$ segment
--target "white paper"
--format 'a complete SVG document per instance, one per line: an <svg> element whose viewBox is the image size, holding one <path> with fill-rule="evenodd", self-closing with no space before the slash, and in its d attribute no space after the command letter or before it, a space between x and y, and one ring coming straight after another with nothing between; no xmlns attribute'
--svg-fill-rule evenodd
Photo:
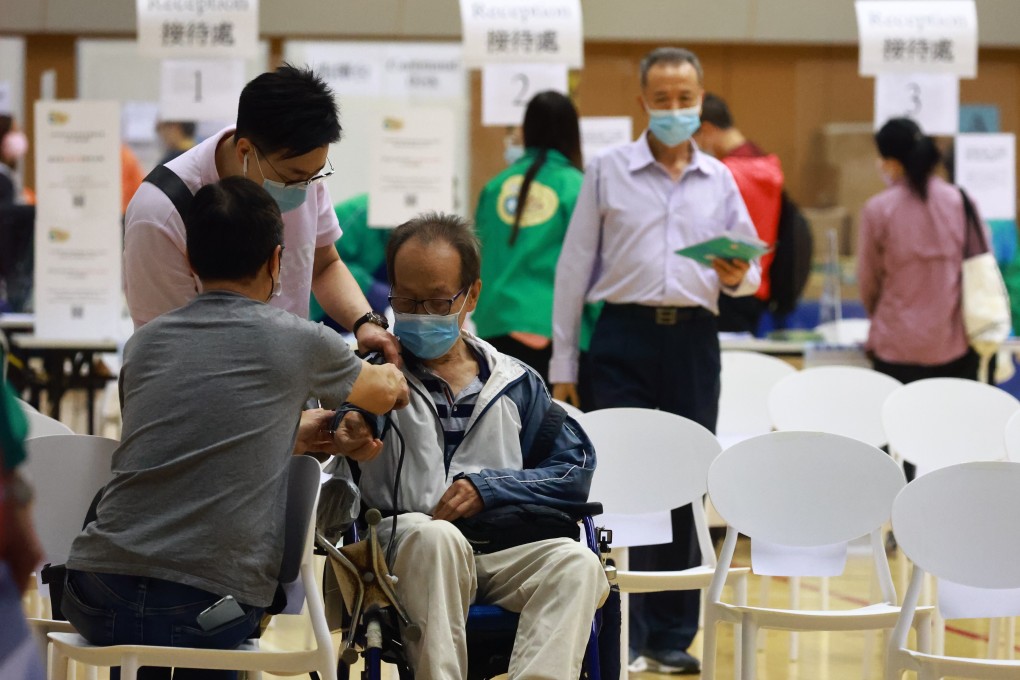
<svg viewBox="0 0 1020 680"><path fill-rule="evenodd" d="M938 73L885 73L875 77L875 106L874 125L876 130L891 118L900 117L912 118L927 135L953 135L957 133L959 121L959 80L954 74Z"/></svg>
<svg viewBox="0 0 1020 680"><path fill-rule="evenodd" d="M904 73L931 72L952 73L962 78L975 78L977 73L977 13L973 0L940 0L936 2L919 2L915 0L857 0L856 9L860 47L859 56L859 70L861 75L871 76L883 73L899 72Z"/></svg>
<svg viewBox="0 0 1020 680"><path fill-rule="evenodd" d="M605 117L580 117L580 131L583 159L586 164L604 150L628 143L633 141L633 123L632 118L623 116L609 116Z"/></svg>
<svg viewBox="0 0 1020 680"><path fill-rule="evenodd" d="M620 548L671 543L673 539L671 516L670 511L661 512L634 514L626 514L606 513L598 517L598 524L613 531L612 544L613 548Z"/></svg>
<svg viewBox="0 0 1020 680"><path fill-rule="evenodd" d="M394 227L423 212L429 211L452 212L454 208L454 163L455 129L453 112L447 108L411 107L394 107L387 108L377 120L372 131L372 148L369 167L369 225L376 227Z"/></svg>
<svg viewBox="0 0 1020 680"><path fill-rule="evenodd" d="M823 546L797 547L774 544L759 540L751 540L751 561L753 573L759 575L782 576L837 576L843 573L846 563L848 543L842 543Z"/></svg>
<svg viewBox="0 0 1020 680"><path fill-rule="evenodd" d="M467 68L479 68L488 63L514 63L531 62L564 63L573 68L583 68L582 12L580 0L460 0L460 5L464 43L464 58Z"/></svg>
<svg viewBox="0 0 1020 680"><path fill-rule="evenodd" d="M956 136L954 154L956 183L965 189L977 206L982 218L986 220L1012 220L1016 218L1016 136L1011 133L971 133Z"/></svg>
<svg viewBox="0 0 1020 680"><path fill-rule="evenodd" d="M159 106L158 102L140 101L124 101L121 108L122 121L121 128L123 140L128 143L133 142L155 142L158 136L155 129L159 119Z"/></svg>
<svg viewBox="0 0 1020 680"><path fill-rule="evenodd" d="M940 613L945 620L965 618L995 618L1014 617L1020 615L1020 589L986 589L963 585L939 578L937 584L937 592Z"/></svg>
<svg viewBox="0 0 1020 680"><path fill-rule="evenodd" d="M12 83L8 81L0 81L0 115L9 115L13 113Z"/></svg>
<svg viewBox="0 0 1020 680"><path fill-rule="evenodd" d="M106 339L119 326L121 306L121 220L120 103L114 102L53 100L35 102L35 148L37 205L35 249L35 280L36 336L60 339Z"/></svg>
<svg viewBox="0 0 1020 680"><path fill-rule="evenodd" d="M136 0L139 50L141 55L161 58L255 58L258 53L258 0Z"/></svg>
<svg viewBox="0 0 1020 680"><path fill-rule="evenodd" d="M482 68L482 126L512 126L521 125L527 105L535 94L550 90L566 94L568 90L568 68L563 64L489 64Z"/></svg>
<svg viewBox="0 0 1020 680"><path fill-rule="evenodd" d="M238 59L189 59L185 60L163 60L161 66L159 116L161 120L196 121L211 120L216 121L235 120L238 100L245 83L245 61Z"/></svg>
<svg viewBox="0 0 1020 680"><path fill-rule="evenodd" d="M370 97L385 97L395 99L446 99L463 97L466 91L461 44L455 43L337 42L304 42L304 59L334 90L342 99L349 96Z"/></svg>

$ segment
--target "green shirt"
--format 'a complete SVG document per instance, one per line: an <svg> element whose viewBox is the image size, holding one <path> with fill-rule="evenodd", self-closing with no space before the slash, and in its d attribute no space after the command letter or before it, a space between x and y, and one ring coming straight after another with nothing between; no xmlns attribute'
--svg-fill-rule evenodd
<svg viewBox="0 0 1020 680"><path fill-rule="evenodd" d="M9 472L18 467L25 459L24 439L27 433L28 425L26 417L13 392L5 382L0 389L0 455L3 470Z"/></svg>
<svg viewBox="0 0 1020 680"><path fill-rule="evenodd" d="M530 186L515 244L510 245L519 192L525 174L538 154L538 149L528 149L523 157L487 183L480 194L475 219L477 232L482 246L481 276L483 284L477 307L471 316L481 338L504 336L512 332L528 332L551 338L553 293L556 267L566 232L584 176L559 152L551 150ZM598 308L586 309L582 325L581 350L587 349Z"/></svg>

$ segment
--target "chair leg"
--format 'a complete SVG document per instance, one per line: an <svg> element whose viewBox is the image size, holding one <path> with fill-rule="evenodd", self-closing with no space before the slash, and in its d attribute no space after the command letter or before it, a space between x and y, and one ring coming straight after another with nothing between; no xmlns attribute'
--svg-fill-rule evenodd
<svg viewBox="0 0 1020 680"><path fill-rule="evenodd" d="M1016 620L1013 616L1008 619L1007 636L1007 649L1006 658L1010 660L1016 659L1015 650Z"/></svg>
<svg viewBox="0 0 1020 680"><path fill-rule="evenodd" d="M998 618L994 618L990 620L987 654L987 659L995 659L999 657L1001 642L1001 627L1002 619Z"/></svg>
<svg viewBox="0 0 1020 680"><path fill-rule="evenodd" d="M740 680L740 673L744 657L743 644L743 628L739 625L734 625L734 676L735 680ZM738 606L743 606L747 604L747 575L738 577L734 585L734 593L735 601Z"/></svg>
<svg viewBox="0 0 1020 680"><path fill-rule="evenodd" d="M55 645L51 643L48 646L48 656L49 676L50 680L67 680L69 659L58 651Z"/></svg>
<svg viewBox="0 0 1020 680"><path fill-rule="evenodd" d="M711 604L706 601L706 605L703 612L704 618L703 636L702 667L701 680L714 680L715 676L716 654L716 639L718 622Z"/></svg>
<svg viewBox="0 0 1020 680"><path fill-rule="evenodd" d="M931 653L932 645L932 628L933 624L932 617L925 616L916 620L915 627L917 638L917 643L918 651L925 654Z"/></svg>
<svg viewBox="0 0 1020 680"><path fill-rule="evenodd" d="M789 580L790 594L790 609L795 610L800 610L800 586L801 584L800 577L791 577ZM799 634L791 630L789 640L789 661L794 662L799 659Z"/></svg>
<svg viewBox="0 0 1020 680"><path fill-rule="evenodd" d="M759 602L759 606L764 607L769 607L769 588L771 577L769 576L761 576L760 579ZM759 644L758 651L765 651L765 635L762 635Z"/></svg>
<svg viewBox="0 0 1020 680"><path fill-rule="evenodd" d="M742 653L740 675L741 680L755 680L756 672L756 657L758 625L748 617L744 617L741 623L742 633Z"/></svg>
<svg viewBox="0 0 1020 680"><path fill-rule="evenodd" d="M139 668L139 663L138 658L132 655L128 655L121 658L121 680L137 680L137 675Z"/></svg>

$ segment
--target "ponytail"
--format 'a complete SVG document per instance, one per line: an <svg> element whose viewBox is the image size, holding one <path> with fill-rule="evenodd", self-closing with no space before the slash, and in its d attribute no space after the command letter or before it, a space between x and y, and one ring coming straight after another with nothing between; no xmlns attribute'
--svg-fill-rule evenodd
<svg viewBox="0 0 1020 680"><path fill-rule="evenodd" d="M880 155L884 158L891 158L901 163L911 191L923 200L927 200L929 178L941 159L941 155L932 138L925 135L914 121L906 118L894 118L885 123L875 135L876 144Z"/></svg>
<svg viewBox="0 0 1020 680"><path fill-rule="evenodd" d="M548 148L542 148L524 175L517 199L514 220L511 233L509 240L509 245L514 247L520 228L520 224L525 207L530 187L534 179L545 162L547 158L548 152Z"/></svg>

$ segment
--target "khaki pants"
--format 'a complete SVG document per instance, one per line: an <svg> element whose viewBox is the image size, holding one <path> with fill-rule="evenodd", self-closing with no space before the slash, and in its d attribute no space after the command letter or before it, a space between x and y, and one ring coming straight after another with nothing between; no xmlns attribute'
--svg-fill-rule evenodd
<svg viewBox="0 0 1020 680"><path fill-rule="evenodd" d="M521 615L509 668L509 678L563 680L578 677L594 613L607 597L610 588L598 557L583 544L566 538L541 541L486 555L475 555L459 530L447 521L435 521L422 513L402 514L398 523L394 573L398 577L397 592L412 621L421 626L423 635L418 643L404 642L416 680L455 680L467 677L467 658L465 624L469 605L475 602L498 605ZM384 547L389 533L389 520L380 525L380 538Z"/></svg>

